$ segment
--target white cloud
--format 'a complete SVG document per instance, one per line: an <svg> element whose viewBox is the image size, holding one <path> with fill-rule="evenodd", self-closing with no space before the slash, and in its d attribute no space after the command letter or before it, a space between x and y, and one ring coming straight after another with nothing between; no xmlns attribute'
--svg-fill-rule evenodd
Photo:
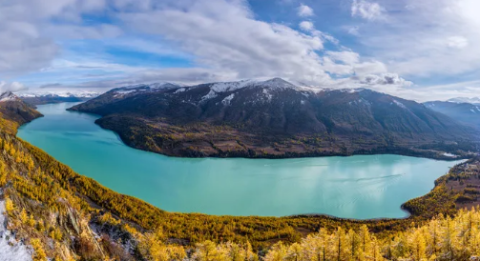
<svg viewBox="0 0 480 261"><path fill-rule="evenodd" d="M0 81L0 94L4 92L10 91L13 92L25 90L27 89L24 85L18 82L10 82Z"/></svg>
<svg viewBox="0 0 480 261"><path fill-rule="evenodd" d="M345 64L353 65L357 63L359 63L360 57L361 56L357 53L350 51L339 51L341 52L328 51L327 54L327 56L331 58L332 60L341 62Z"/></svg>
<svg viewBox="0 0 480 261"><path fill-rule="evenodd" d="M444 77L455 77L462 74L473 74L480 69L480 49L476 47L480 45L480 16L476 15L476 10L480 10L480 2L473 0L459 0L455 1L443 0L427 0L423 1L407 0L401 5L396 2L382 2L388 10L393 10L388 15L388 23L371 23L368 28L362 28L362 33L358 41L368 48L371 55L382 61L386 61L390 70L407 77L414 77L418 79L427 79L434 78L438 75Z"/></svg>
<svg viewBox="0 0 480 261"><path fill-rule="evenodd" d="M364 19L370 20L374 20L381 19L384 15L385 10L384 9L381 5L375 2L371 2L364 0L353 0L351 8L351 13L352 17L360 17Z"/></svg>
<svg viewBox="0 0 480 261"><path fill-rule="evenodd" d="M101 86L108 88L120 85L146 82L169 81L190 84L260 77L282 77L314 86L335 88L368 86L393 93L401 93L412 84L395 74L391 74L393 68L402 72L403 65L393 57L380 56L388 65L373 57L363 57L357 53L344 47L332 36L316 29L312 21L304 21L299 24L300 32L284 24L259 21L245 0L165 0L161 1L139 0L107 0L103 1L55 0L46 2L33 0L16 1L8 0L16 9L10 12L3 10L9 6L0 3L0 16L6 15L8 22L0 23L0 27L8 28L0 31L0 39L12 39L12 43L0 40L0 48L9 51L0 53L0 77L4 78L8 75L41 70L43 76L48 75L66 87L90 88ZM81 51L74 57L65 57L58 44L61 40L84 39L101 39L106 46L107 38L118 47L155 54L193 59L192 68L156 68L127 65L112 61L101 55L86 55ZM387 9L375 3L360 0L355 2L355 11L352 5L352 15L369 20L384 19ZM460 51L459 47L469 49L475 42L468 38L464 46L458 38L454 41L448 37L468 34L458 32L454 34L445 35L433 42L453 51ZM83 21L84 14L105 13L106 9L111 20L119 21L116 25L90 23ZM353 26L355 33L364 44L381 44L373 37L366 40L362 37L379 28L372 24L371 29L362 27L362 36L358 34L359 26ZM295 12L302 17L314 16L312 8L302 4ZM30 87L47 84L49 80L33 78L23 82ZM384 42L392 45L409 42L387 37ZM331 42L339 51L324 51L324 42ZM399 50L398 57L409 57ZM377 35L385 34L381 27ZM4 31L11 35L1 35Z"/></svg>
<svg viewBox="0 0 480 261"><path fill-rule="evenodd" d="M312 22L308 21L302 21L299 25L300 29L301 29L308 32L312 31L314 28L314 26Z"/></svg>
<svg viewBox="0 0 480 261"><path fill-rule="evenodd" d="M132 12L123 14L120 18L135 31L161 36L173 42L182 49L196 58L196 63L202 67L234 74L239 78L262 77L298 77L311 79L321 82L329 81L329 77L322 68L320 56L315 52L323 49L323 41L322 36L314 34L304 34L284 25L260 21L253 18L248 8L243 1L208 0L210 1L195 1L190 5L177 8L153 8L147 12Z"/></svg>
<svg viewBox="0 0 480 261"><path fill-rule="evenodd" d="M348 33L355 36L359 36L360 34L360 27L358 26L349 26L351 27L347 27L346 29Z"/></svg>
<svg viewBox="0 0 480 261"><path fill-rule="evenodd" d="M12 77L30 72L35 72L49 65L52 60L60 54L60 48L56 41L65 38L99 38L115 36L121 33L119 29L110 25L97 24L87 26L83 24L82 14L86 12L95 12L103 10L106 5L106 0L51 0L47 1L27 0L5 0L0 2L0 16L3 20L0 24L0 65L0 78Z"/></svg>
<svg viewBox="0 0 480 261"><path fill-rule="evenodd" d="M314 12L312 8L304 4L300 4L300 6L298 8L298 16L303 17L309 17L314 15Z"/></svg>
<svg viewBox="0 0 480 261"><path fill-rule="evenodd" d="M447 40L447 46L452 48L461 49L462 49L468 46L469 42L467 41L469 40L464 37L460 36L452 36L454 37L449 37Z"/></svg>

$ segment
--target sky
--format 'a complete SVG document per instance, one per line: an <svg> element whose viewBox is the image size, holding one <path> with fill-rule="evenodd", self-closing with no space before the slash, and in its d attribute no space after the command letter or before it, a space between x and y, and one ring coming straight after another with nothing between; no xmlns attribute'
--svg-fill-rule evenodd
<svg viewBox="0 0 480 261"><path fill-rule="evenodd" d="M416 101L443 100L455 97L480 97L480 17L477 13L480 8L480 1L474 0L201 0L0 0L0 91L83 90L105 91L111 88L141 83L170 82L190 85L208 82L231 81L252 78L280 77L297 84L314 88L368 88Z"/></svg>

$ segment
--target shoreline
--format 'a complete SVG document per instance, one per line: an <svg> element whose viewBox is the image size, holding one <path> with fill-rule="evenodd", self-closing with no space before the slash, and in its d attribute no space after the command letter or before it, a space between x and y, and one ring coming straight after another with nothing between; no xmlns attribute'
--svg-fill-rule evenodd
<svg viewBox="0 0 480 261"><path fill-rule="evenodd" d="M369 151L361 150L354 151L353 153L324 153L308 152L304 153L288 152L281 155L267 154L268 155L258 154L253 155L248 153L232 153L205 155L197 151L190 151L180 155L169 153L164 153L157 151L147 149L137 146L132 145L128 140L123 137L123 134L99 124L98 120L102 119L102 116L91 113L76 111L72 111L70 112L85 113L101 117L93 122L103 129L115 133L120 140L127 146L131 148L149 152L169 157L178 158L232 158L255 159L297 159L323 157L346 157L364 155L383 155L387 154L422 158L445 161L469 160L476 155L456 155L456 157L448 156L444 155L444 153L451 153L451 151L438 151L429 153L425 152L426 153L417 152L409 148L392 148L384 147ZM436 153L442 153L440 157Z"/></svg>

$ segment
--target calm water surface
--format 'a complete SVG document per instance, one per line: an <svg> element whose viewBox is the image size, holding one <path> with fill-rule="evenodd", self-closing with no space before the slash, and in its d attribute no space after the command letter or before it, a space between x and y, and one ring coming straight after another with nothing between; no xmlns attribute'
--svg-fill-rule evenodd
<svg viewBox="0 0 480 261"><path fill-rule="evenodd" d="M46 116L21 127L18 134L19 137L41 148L60 161L70 166L77 172L92 178L115 191L137 197L165 210L179 212L196 212L223 215L241 215L282 216L295 214L320 213L341 217L361 219L387 217L394 218L405 217L406 213L400 209L400 205L408 200L425 194L433 188L435 179L445 174L451 166L460 162L448 162L394 155L384 155L271 160L265 159L201 159L173 158L130 148L123 144L115 133L102 129L93 123L97 116L64 110L76 103L64 103L39 106L38 110Z"/></svg>

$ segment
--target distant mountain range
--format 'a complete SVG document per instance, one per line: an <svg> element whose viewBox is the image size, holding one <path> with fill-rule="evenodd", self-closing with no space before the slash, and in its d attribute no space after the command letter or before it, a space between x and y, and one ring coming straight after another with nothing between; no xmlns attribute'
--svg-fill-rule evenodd
<svg viewBox="0 0 480 261"><path fill-rule="evenodd" d="M83 91L78 91L76 92L35 92L19 93L18 96L24 101L29 104L34 106L39 105L51 103L72 102L78 102L85 101L94 97L95 97L101 94L97 92Z"/></svg>
<svg viewBox="0 0 480 261"><path fill-rule="evenodd" d="M480 103L476 104L460 102L456 102L446 101L448 102L440 101L429 102L425 103L425 106L432 110L439 112L448 116L466 125L474 127L480 132ZM475 101L474 99L470 101Z"/></svg>
<svg viewBox="0 0 480 261"><path fill-rule="evenodd" d="M471 142L477 139L475 130L441 113L436 112L419 103L364 89L330 90L315 90L298 87L278 77L267 81L248 80L235 82L202 84L195 86L180 86L173 84L142 85L115 89L72 108L72 110L94 113L104 116L96 122L102 127L116 131L127 144L134 147L169 155L198 157L209 156L230 157L234 156L251 157L281 157L360 154L365 153L394 153L442 158L446 149L460 154L476 149Z"/></svg>
<svg viewBox="0 0 480 261"><path fill-rule="evenodd" d="M454 98L447 100L448 102L457 103L468 103L478 105L480 105L480 98L476 97L471 98L463 97L457 97L459 98Z"/></svg>

